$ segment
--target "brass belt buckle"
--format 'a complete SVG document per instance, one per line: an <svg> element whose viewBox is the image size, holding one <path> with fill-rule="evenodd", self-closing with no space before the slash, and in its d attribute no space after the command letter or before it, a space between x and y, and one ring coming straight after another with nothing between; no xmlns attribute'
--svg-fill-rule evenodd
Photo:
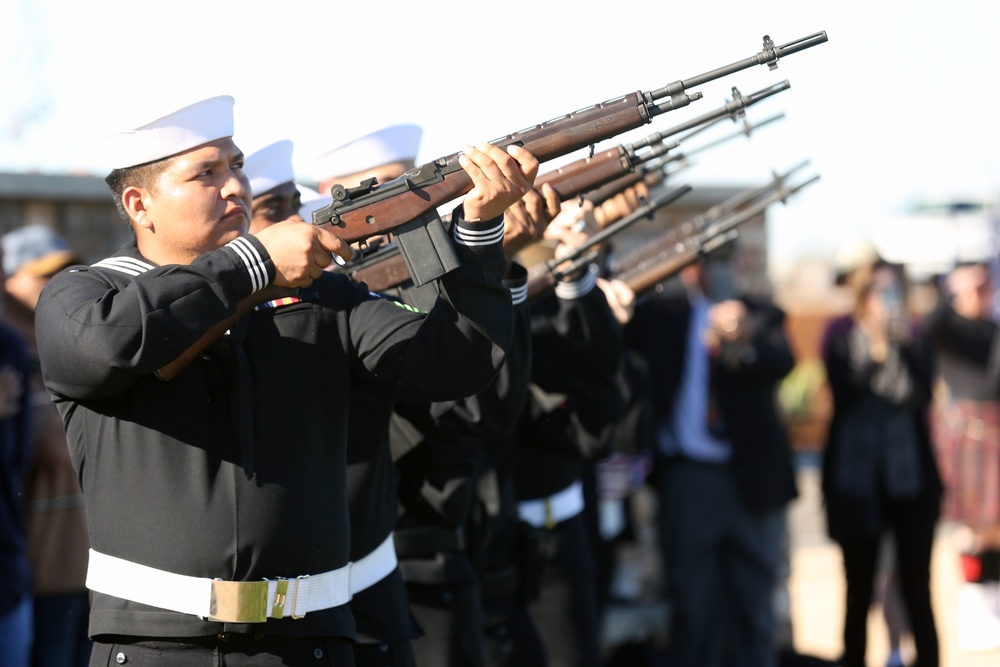
<svg viewBox="0 0 1000 667"><path fill-rule="evenodd" d="M233 623L264 623L267 619L268 593L268 581L240 582L212 580L209 620L214 621Z"/></svg>

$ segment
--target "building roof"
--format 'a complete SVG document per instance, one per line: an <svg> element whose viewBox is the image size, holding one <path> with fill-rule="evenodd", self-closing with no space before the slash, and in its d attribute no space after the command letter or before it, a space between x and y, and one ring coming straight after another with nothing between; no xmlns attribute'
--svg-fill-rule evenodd
<svg viewBox="0 0 1000 667"><path fill-rule="evenodd" d="M102 177L90 176L57 175L33 173L8 173L0 172L0 200L86 201L107 202L111 199L111 194Z"/></svg>

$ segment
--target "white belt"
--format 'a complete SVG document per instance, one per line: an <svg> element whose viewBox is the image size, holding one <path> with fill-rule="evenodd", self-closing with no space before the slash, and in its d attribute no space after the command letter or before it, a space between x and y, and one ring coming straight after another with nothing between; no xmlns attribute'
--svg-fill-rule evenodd
<svg viewBox="0 0 1000 667"><path fill-rule="evenodd" d="M533 526L551 528L560 522L567 520L581 513L584 508L584 498L582 485L581 481L576 481L566 488L547 498L518 502L518 512L520 519Z"/></svg>
<svg viewBox="0 0 1000 667"><path fill-rule="evenodd" d="M350 564L350 591L352 596L370 587L383 579L396 569L398 564L393 536L391 532L380 545L360 559Z"/></svg>
<svg viewBox="0 0 1000 667"><path fill-rule="evenodd" d="M361 559L334 570L315 575L304 575L293 578L263 579L259 581L237 582L189 576L168 572L90 550L89 564L86 584L90 590L147 605L193 615L210 620L231 623L263 623L269 618L303 618L307 613L346 604L357 593L378 582L396 568L397 562L391 533L377 548Z"/></svg>

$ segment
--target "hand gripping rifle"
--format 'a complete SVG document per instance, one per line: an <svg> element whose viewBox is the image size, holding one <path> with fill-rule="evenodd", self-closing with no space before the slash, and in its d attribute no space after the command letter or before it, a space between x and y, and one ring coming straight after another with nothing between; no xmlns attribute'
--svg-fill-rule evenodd
<svg viewBox="0 0 1000 667"><path fill-rule="evenodd" d="M624 231L640 220L652 220L659 209L675 201L691 190L691 185L685 185L673 190L655 195L647 202L636 208L633 212L588 238L586 242L574 248L562 256L543 261L531 267L528 274L527 299L532 301L554 287L563 278L588 266L592 263L597 255L597 247L612 237Z"/></svg>
<svg viewBox="0 0 1000 667"><path fill-rule="evenodd" d="M391 230L397 238L409 272L416 285L423 284L455 268L459 264L436 212L438 207L467 193L472 189L472 181L459 165L458 152L417 167L382 185L371 178L352 188L336 185L331 189L333 203L313 213L313 224L332 226L332 232L351 244ZM768 35L764 37L762 50L754 55L726 66L650 91L639 91L600 103L499 138L489 142L501 148L516 144L523 146L542 163L650 123L654 117L685 106L702 97L700 92L686 93L692 88L753 66L767 64L772 71L780 58L828 41L825 30L777 47Z"/></svg>

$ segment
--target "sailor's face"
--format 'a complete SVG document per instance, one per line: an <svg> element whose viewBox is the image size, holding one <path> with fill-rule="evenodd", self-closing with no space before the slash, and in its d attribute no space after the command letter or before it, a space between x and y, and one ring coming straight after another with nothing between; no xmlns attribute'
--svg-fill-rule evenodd
<svg viewBox="0 0 1000 667"><path fill-rule="evenodd" d="M251 207L249 182L243 173L243 154L229 137L204 144L172 157L149 190L145 209L154 242L173 257L175 262L189 262L199 255L218 248L248 231Z"/></svg>
<svg viewBox="0 0 1000 667"><path fill-rule="evenodd" d="M255 233L268 226L289 219L302 220L299 211L301 207L301 195L294 182L290 181L273 188L259 196L254 196L252 202L252 215L250 223L250 232Z"/></svg>

